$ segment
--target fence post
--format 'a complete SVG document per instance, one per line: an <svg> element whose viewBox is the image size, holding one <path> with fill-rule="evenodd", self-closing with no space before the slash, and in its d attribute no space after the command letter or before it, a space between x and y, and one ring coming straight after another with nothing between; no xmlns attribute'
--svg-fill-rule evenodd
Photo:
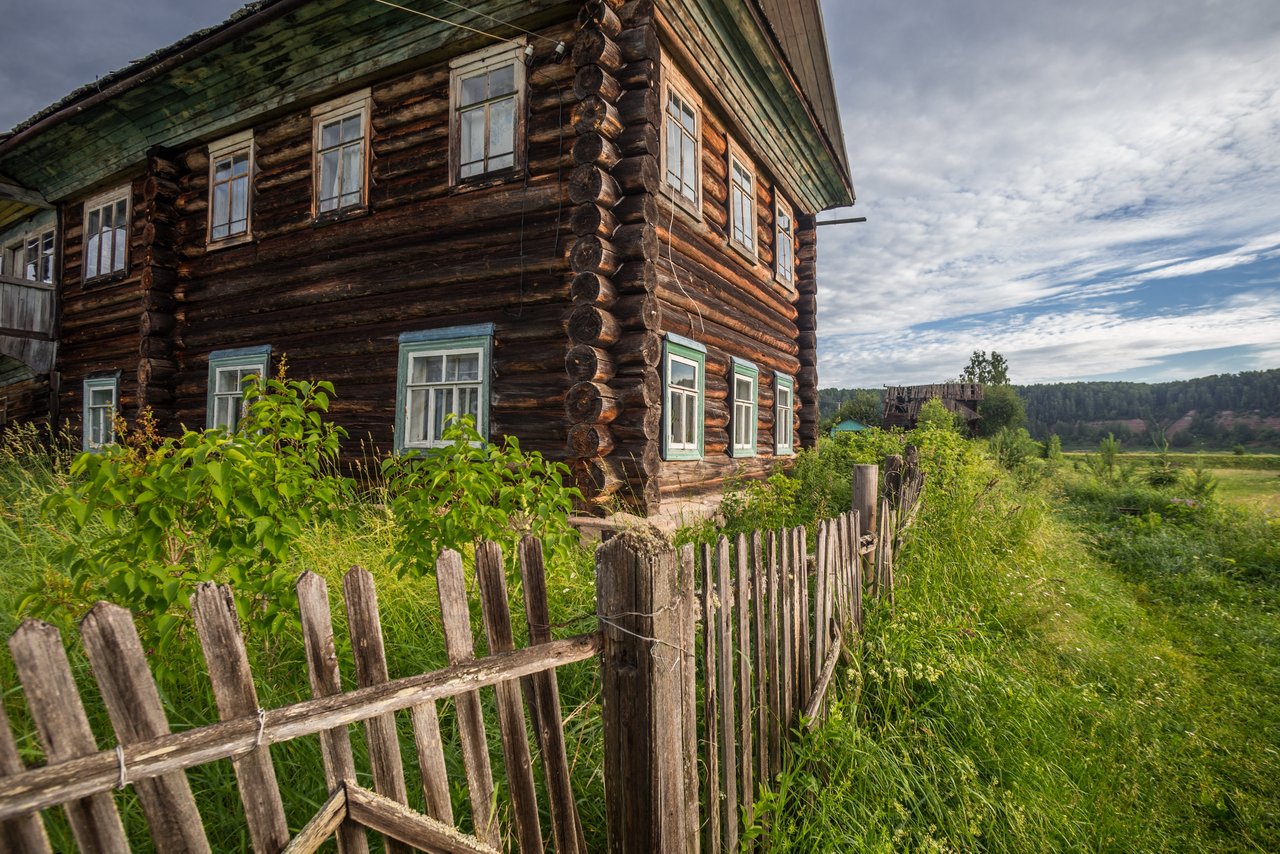
<svg viewBox="0 0 1280 854"><path fill-rule="evenodd" d="M679 628L692 624L688 598L678 589L676 554L656 535L627 530L601 545L596 552L597 604L602 633L602 698L605 747L604 765L609 852L684 852L689 838L687 809L697 815L697 792L686 791L684 769L685 707L694 703L682 674L685 640Z"/></svg>
<svg viewBox="0 0 1280 854"><path fill-rule="evenodd" d="M852 490L852 510L858 513L862 534L877 534L879 530L879 466L875 464L859 464L854 466ZM875 551L865 562L859 554L859 545L855 542L853 546L853 561L863 574L863 589L874 584L876 579L870 570L876 566ZM877 552L881 546L877 542Z"/></svg>

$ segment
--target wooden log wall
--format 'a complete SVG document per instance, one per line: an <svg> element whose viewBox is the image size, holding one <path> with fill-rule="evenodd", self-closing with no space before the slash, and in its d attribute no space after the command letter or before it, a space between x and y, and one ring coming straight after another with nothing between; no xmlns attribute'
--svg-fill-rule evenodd
<svg viewBox="0 0 1280 854"><path fill-rule="evenodd" d="M589 2L583 5L573 57L575 67L573 124L578 135L573 148L575 167L570 180L571 224L575 237L570 254L573 308L568 320L569 347L564 366L573 384L565 400L569 423L568 452L579 488L600 510L615 503L644 513L656 510L660 444L661 404L659 304L653 295L652 265L657 249L654 194L658 183L658 112L655 87L657 51L652 2Z"/></svg>
<svg viewBox="0 0 1280 854"><path fill-rule="evenodd" d="M175 387L178 370L174 352L173 333L176 327L174 290L177 282L178 255L175 249L175 237L178 166L166 152L154 152L148 157L147 173L142 185L142 207L134 221L144 222L141 235L144 248L140 262L141 314L138 320L139 352L137 371L139 409L150 407L161 423L171 422L174 413Z"/></svg>

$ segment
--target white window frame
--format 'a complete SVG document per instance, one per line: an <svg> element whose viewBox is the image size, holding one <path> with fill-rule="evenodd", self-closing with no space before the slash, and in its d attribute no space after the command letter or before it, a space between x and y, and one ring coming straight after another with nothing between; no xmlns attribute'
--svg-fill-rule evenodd
<svg viewBox="0 0 1280 854"><path fill-rule="evenodd" d="M120 373L116 373L106 376L87 377L83 382L83 450L94 452L116 442L114 419L119 410L119 393ZM93 404L92 395L94 391L110 390L111 394L111 403L106 407ZM103 441L94 441L94 423L105 415L105 421L97 425L102 428Z"/></svg>
<svg viewBox="0 0 1280 854"><path fill-rule="evenodd" d="M335 219L367 210L369 194L371 135L371 90L366 88L312 108L312 213L315 220ZM321 148L322 127L358 115L361 121L361 132L359 138L361 146L360 183L360 199L356 202L341 204L342 157L338 158L339 170L339 188L337 208L321 211L322 177L321 173L323 152ZM339 143L340 148L351 143Z"/></svg>
<svg viewBox="0 0 1280 854"><path fill-rule="evenodd" d="M754 264L758 258L758 219L756 205L756 195L758 187L758 176L751 160L747 158L740 148L730 138L727 150L728 173L727 175L729 220L728 231L729 244ZM735 163L749 176L750 182L749 192L745 194L747 198L747 220L742 233L750 239L749 243L738 238L735 233L735 208L743 194L736 179L735 172Z"/></svg>
<svg viewBox="0 0 1280 854"><path fill-rule="evenodd" d="M795 269L796 223L793 208L783 197L780 191L775 188L775 203L774 207L775 225L775 245L774 249L775 267L775 278L790 290L795 290ZM784 214L790 224L788 229L784 230L782 223Z"/></svg>
<svg viewBox="0 0 1280 854"><path fill-rule="evenodd" d="M706 348L698 342L668 332L664 343L663 366L663 415L662 419L663 455L666 460L697 460L703 458L705 445L705 412ZM694 442L674 441L672 434L673 420L672 416L676 408L675 401L677 397L681 400L680 409L692 417L695 431ZM671 368L674 363L694 367L696 374L696 392L680 387L673 386L671 382Z"/></svg>
<svg viewBox="0 0 1280 854"><path fill-rule="evenodd" d="M774 435L775 455L782 456L795 454L795 383L792 377L775 372L774 381ZM788 405L784 406L781 401L782 392L785 388L788 396Z"/></svg>
<svg viewBox="0 0 1280 854"><path fill-rule="evenodd" d="M662 74L660 134L661 169L662 175L661 185L664 192L672 201L697 219L701 220L703 195L702 180L702 162L703 106L695 91L679 73L668 63L664 62L661 68ZM694 113L695 130L693 134L694 152L694 198L690 199L683 191L683 176L679 188L671 182L668 143L670 132L668 110L672 94L687 103Z"/></svg>
<svg viewBox="0 0 1280 854"><path fill-rule="evenodd" d="M256 375L266 381L272 351L270 344L252 347L215 351L209 357L207 393L206 429L222 429L231 434L238 432L240 423L247 413L247 403L244 392L244 379L249 375ZM234 399L239 401L239 414L235 424L219 423L217 416L219 399ZM218 392L218 375L231 371L242 373L236 392Z"/></svg>
<svg viewBox="0 0 1280 854"><path fill-rule="evenodd" d="M206 241L210 248L218 248L240 244L253 240L252 229L255 168L255 149L253 132L251 128L208 145L209 171L208 176L209 190ZM234 159L239 154L247 154L246 201L244 231L229 233L222 237L215 237L213 233L216 224L214 220L217 163L228 158ZM232 192L228 190L228 217L232 209ZM226 184L230 187L240 178L232 177ZM228 219L228 226L234 221Z"/></svg>
<svg viewBox="0 0 1280 854"><path fill-rule="evenodd" d="M430 434L435 425L432 409L436 395L428 395L426 419L428 434L415 442L409 440L412 392L417 389L474 387L477 391L476 431L487 440L489 435L491 374L494 324L487 323L474 325L405 333L400 338L396 393L396 414L394 444L396 452L423 450L446 446L452 443ZM474 381L442 381L435 383L410 384L412 361L418 358L443 357L472 354L479 355L479 379Z"/></svg>
<svg viewBox="0 0 1280 854"><path fill-rule="evenodd" d="M449 174L451 187L507 179L522 174L525 168L527 131L525 119L527 96L527 71L524 59L527 40L522 38L499 44L456 58L450 62L449 115ZM473 175L462 177L461 146L461 96L463 80L480 72L487 72L507 64L512 64L514 93L512 143L512 166L483 170ZM498 99L494 98L466 106L474 110L483 106L486 111L486 162L488 158L488 105Z"/></svg>
<svg viewBox="0 0 1280 854"><path fill-rule="evenodd" d="M132 202L132 184L126 184L91 198L84 203L82 225L82 251L81 272L83 281L87 282L129 274L129 245L131 237ZM91 276L89 273L89 259L91 235L90 230L90 221L92 214L110 208L114 211L120 201L125 203L125 217L123 243L117 254L114 236L117 229L112 230L112 249L110 269L104 272L99 266ZM101 242L96 256L101 260ZM117 268L116 261L118 256L120 263ZM98 235L102 233L99 227Z"/></svg>
<svg viewBox="0 0 1280 854"><path fill-rule="evenodd" d="M748 361L733 357L731 361L730 380L730 454L736 458L755 457L758 452L758 429L759 371L756 365ZM739 382L749 383L749 397L744 397L739 394ZM745 434L740 440L740 432Z"/></svg>

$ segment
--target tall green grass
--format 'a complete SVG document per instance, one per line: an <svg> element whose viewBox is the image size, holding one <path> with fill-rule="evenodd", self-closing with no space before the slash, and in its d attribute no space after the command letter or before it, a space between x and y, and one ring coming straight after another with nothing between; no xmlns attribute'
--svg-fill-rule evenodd
<svg viewBox="0 0 1280 854"><path fill-rule="evenodd" d="M861 645L854 650L830 721L802 739L791 767L764 795L757 833L773 851L1220 851L1280 850L1280 579L1274 523L1218 507L1180 508L1151 490L1138 497L1086 479L1037 485L1033 476L1014 477L969 453L948 472L935 472L927 503L901 560L896 613L874 604ZM1114 512L1137 499L1152 505L1136 520Z"/></svg>

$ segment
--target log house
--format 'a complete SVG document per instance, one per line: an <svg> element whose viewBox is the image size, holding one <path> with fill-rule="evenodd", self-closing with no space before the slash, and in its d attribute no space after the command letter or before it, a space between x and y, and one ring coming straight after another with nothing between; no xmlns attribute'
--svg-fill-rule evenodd
<svg viewBox="0 0 1280 854"><path fill-rule="evenodd" d="M0 287L39 290L46 304L16 327L0 328L0 399L18 401L0 415L68 422L90 448L113 439L109 414L152 410L163 429L235 427L242 379L287 359L291 375L329 379L337 388L331 414L355 437L386 451L431 447L447 412L472 413L487 436L517 435L524 446L567 461L593 510L672 514L691 499L715 497L729 477L761 477L817 438L816 214L854 201L817 0L478 1L467 6L422 0L410 10L367 0L260 0L232 17L66 97L0 139L0 245L49 233L47 281L31 282L0 266Z"/></svg>

